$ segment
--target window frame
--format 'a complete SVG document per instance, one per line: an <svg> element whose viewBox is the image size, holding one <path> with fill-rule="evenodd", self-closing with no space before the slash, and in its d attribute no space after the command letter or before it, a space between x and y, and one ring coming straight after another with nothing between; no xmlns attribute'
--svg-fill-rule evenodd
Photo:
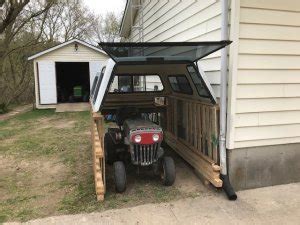
<svg viewBox="0 0 300 225"><path fill-rule="evenodd" d="M189 95L193 95L194 93L193 89L189 81L189 80L185 74L175 74L173 75L168 75L167 78L168 76L168 81L173 92L175 92L181 94ZM187 93L187 92L178 91L174 90L170 81L170 77L183 77L187 80L190 87L191 92ZM176 80L178 81L177 78Z"/></svg>
<svg viewBox="0 0 300 225"><path fill-rule="evenodd" d="M203 78L201 74L201 73L196 66L197 65L198 67L198 64L195 65L194 63L192 64L186 65L186 69L196 90L199 97L205 99L210 99L211 103L215 104L217 103L215 98L209 87L208 87L206 82ZM190 67L194 68L195 72L198 74L199 78L204 86L207 92L208 92L208 96L206 96L200 95L200 94L196 85L193 79L189 70L188 71L188 67Z"/></svg>
<svg viewBox="0 0 300 225"><path fill-rule="evenodd" d="M97 82L96 87L95 85L95 90L93 95L93 99L92 100L93 104L95 104L97 100L98 94L100 89L101 83L103 79L106 68L107 67L103 67L100 74L98 79Z"/></svg>
<svg viewBox="0 0 300 225"><path fill-rule="evenodd" d="M100 74L97 74L94 78L92 86L90 93L90 96L93 97L95 91L98 81L98 80L100 76Z"/></svg>
<svg viewBox="0 0 300 225"><path fill-rule="evenodd" d="M110 85L109 84L109 88L110 90L110 86L113 82L113 81L117 75L118 79L118 88L119 86L119 76L130 76L131 78L131 90L133 91L127 92L112 92L108 91L108 94L129 94L152 93L160 93L164 92L165 88L164 84L163 84L161 76L158 74L115 74L113 77L113 78ZM158 76L162 85L162 90L156 91L134 91L134 86L133 77L135 76ZM146 87L144 88L147 88L147 84Z"/></svg>

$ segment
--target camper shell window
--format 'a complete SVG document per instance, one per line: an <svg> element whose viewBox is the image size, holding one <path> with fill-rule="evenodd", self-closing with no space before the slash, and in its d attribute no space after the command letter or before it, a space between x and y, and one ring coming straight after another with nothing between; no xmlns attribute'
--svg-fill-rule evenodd
<svg viewBox="0 0 300 225"><path fill-rule="evenodd" d="M200 75L192 65L186 66L189 73L196 88L199 95L200 96L206 98L210 98L210 96L209 92L206 87L203 80L202 79Z"/></svg>
<svg viewBox="0 0 300 225"><path fill-rule="evenodd" d="M97 83L93 96L93 103L95 104L98 94L100 87L103 77L105 70L106 66L105 68L104 66L100 74L99 79L97 79Z"/></svg>
<svg viewBox="0 0 300 225"><path fill-rule="evenodd" d="M96 86L100 73L97 73L93 81L91 92L91 96L93 96L95 91Z"/></svg>
<svg viewBox="0 0 300 225"><path fill-rule="evenodd" d="M189 82L185 75L170 75L172 76L168 76L168 77L172 90L175 92L191 95L193 94L193 92Z"/></svg>
<svg viewBox="0 0 300 225"><path fill-rule="evenodd" d="M161 80L159 76L157 75L115 75L113 81L110 86L109 91L111 93L130 93L149 92L159 92L163 91L164 88Z"/></svg>

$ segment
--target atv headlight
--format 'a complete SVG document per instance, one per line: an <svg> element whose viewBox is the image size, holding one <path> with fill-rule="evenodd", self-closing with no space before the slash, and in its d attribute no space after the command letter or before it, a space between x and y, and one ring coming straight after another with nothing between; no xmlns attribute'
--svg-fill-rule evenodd
<svg viewBox="0 0 300 225"><path fill-rule="evenodd" d="M141 137L140 135L136 135L134 138L134 140L136 143L140 143L142 138Z"/></svg>
<svg viewBox="0 0 300 225"><path fill-rule="evenodd" d="M154 142L157 142L158 141L160 137L159 138L159 134L153 134L152 138Z"/></svg>

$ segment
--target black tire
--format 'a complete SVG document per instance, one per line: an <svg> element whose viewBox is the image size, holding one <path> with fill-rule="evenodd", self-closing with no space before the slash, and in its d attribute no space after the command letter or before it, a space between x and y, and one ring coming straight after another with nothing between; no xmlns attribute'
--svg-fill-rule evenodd
<svg viewBox="0 0 300 225"><path fill-rule="evenodd" d="M104 146L106 162L111 165L116 161L116 158L115 145L112 139L112 138L109 133L106 133L104 137Z"/></svg>
<svg viewBox="0 0 300 225"><path fill-rule="evenodd" d="M126 189L126 175L125 164L121 161L117 161L113 163L114 175L115 186L116 192L121 193L125 191Z"/></svg>
<svg viewBox="0 0 300 225"><path fill-rule="evenodd" d="M175 182L176 174L175 164L173 159L171 157L165 156L162 160L162 169L161 176L163 184L163 185L167 186L171 186Z"/></svg>

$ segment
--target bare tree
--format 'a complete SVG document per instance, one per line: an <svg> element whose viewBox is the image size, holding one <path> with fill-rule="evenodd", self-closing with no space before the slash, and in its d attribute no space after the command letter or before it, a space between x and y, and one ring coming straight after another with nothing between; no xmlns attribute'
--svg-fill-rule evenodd
<svg viewBox="0 0 300 225"><path fill-rule="evenodd" d="M111 12L103 16L99 16L95 19L92 27L93 31L93 35L91 36L90 41L95 42L115 42L120 40L119 31L120 23L120 19L115 13Z"/></svg>
<svg viewBox="0 0 300 225"><path fill-rule="evenodd" d="M91 34L92 27L95 16L86 8L81 0L65 0L53 6L48 13L45 23L45 28L43 32L42 38L46 41L51 42L60 42L67 41L74 38L87 39Z"/></svg>
<svg viewBox="0 0 300 225"><path fill-rule="evenodd" d="M50 7L54 4L54 0L46 0L42 2L37 1L30 6L30 0L18 0L20 1L12 0L7 1L1 0L0 5L3 9L2 16L0 23L0 34L3 34L5 31L4 37L5 35L4 42L6 45L15 37L28 22L37 17L38 17L50 9ZM41 7L36 7L37 3ZM5 32L8 28L10 32ZM25 6L29 7L27 10Z"/></svg>
<svg viewBox="0 0 300 225"><path fill-rule="evenodd" d="M49 8L54 4L54 0L50 1L51 0L43 1L45 0L36 1L32 3L29 1L13 1L15 0L7 1L1 1L0 4L4 10L0 23L1 29L1 33L3 37L0 41L0 88L2 92L0 96L0 103L4 108L13 101L22 96L23 92L30 90L30 85L32 78L31 66L27 60L28 53L33 50L31 49L37 45L42 32L41 31ZM40 29L32 29L36 26L32 25L37 21L41 21L40 25L41 25Z"/></svg>

